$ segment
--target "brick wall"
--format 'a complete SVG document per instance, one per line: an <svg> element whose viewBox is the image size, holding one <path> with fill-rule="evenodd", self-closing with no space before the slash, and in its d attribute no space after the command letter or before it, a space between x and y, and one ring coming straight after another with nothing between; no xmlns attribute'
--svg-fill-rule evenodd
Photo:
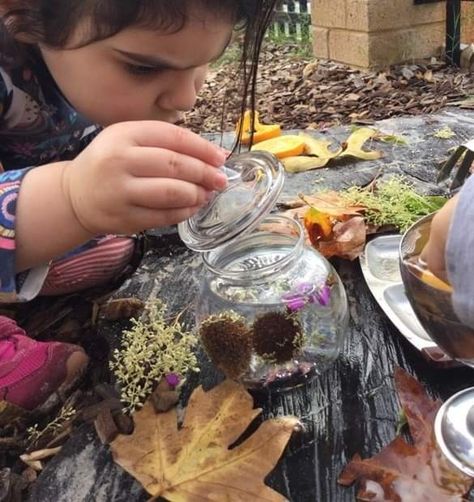
<svg viewBox="0 0 474 502"><path fill-rule="evenodd" d="M466 2L462 4L462 23L461 27L462 31L462 42L470 44L470 43L474 43L474 2Z"/></svg>
<svg viewBox="0 0 474 502"><path fill-rule="evenodd" d="M412 0L312 0L312 14L314 50L316 57L330 59L360 67L379 67L391 64L413 60L440 54L445 35L445 2L415 5Z"/></svg>

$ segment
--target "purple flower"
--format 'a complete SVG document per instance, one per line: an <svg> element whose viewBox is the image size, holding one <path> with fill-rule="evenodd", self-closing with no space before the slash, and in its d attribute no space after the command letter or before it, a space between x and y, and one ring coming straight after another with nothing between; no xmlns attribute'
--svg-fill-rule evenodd
<svg viewBox="0 0 474 502"><path fill-rule="evenodd" d="M314 295L315 299L314 303L318 302L321 306L328 306L330 299L331 290L329 286L326 284L320 289L320 291Z"/></svg>
<svg viewBox="0 0 474 502"><path fill-rule="evenodd" d="M305 305L305 301L303 298L299 297L293 297L295 298L288 299L284 299L285 302L290 310L294 312L301 310Z"/></svg>
<svg viewBox="0 0 474 502"><path fill-rule="evenodd" d="M304 306L308 303L318 304L322 306L328 306L330 300L331 290L330 286L324 283L323 285L318 288L308 282L304 282L299 284L291 291L282 295L282 300L292 312L296 312L304 308Z"/></svg>
<svg viewBox="0 0 474 502"><path fill-rule="evenodd" d="M180 382L180 376L175 373L170 373L165 376L166 383L167 382L170 387L174 388L178 386Z"/></svg>

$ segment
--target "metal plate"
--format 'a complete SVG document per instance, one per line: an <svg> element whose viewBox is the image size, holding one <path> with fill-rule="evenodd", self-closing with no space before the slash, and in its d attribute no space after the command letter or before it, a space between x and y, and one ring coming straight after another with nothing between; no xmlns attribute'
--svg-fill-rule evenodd
<svg viewBox="0 0 474 502"><path fill-rule="evenodd" d="M360 258L361 269L367 284L376 301L390 320L402 335L431 362L437 365L445 367L451 367L458 364L442 352L420 323L407 298L399 269L399 247L402 236L398 234L376 237L366 245L364 253Z"/></svg>

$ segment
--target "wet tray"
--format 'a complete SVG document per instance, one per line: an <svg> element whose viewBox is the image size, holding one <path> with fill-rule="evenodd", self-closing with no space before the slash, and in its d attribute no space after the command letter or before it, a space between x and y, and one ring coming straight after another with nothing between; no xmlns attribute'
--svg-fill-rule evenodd
<svg viewBox="0 0 474 502"><path fill-rule="evenodd" d="M445 354L441 350L429 336L418 320L412 308L406 295L399 267L399 247L402 236L397 234L380 236L372 240L366 245L364 253L360 258L360 263L365 280L374 298L390 320L398 330L414 347L418 349L427 360L434 364L444 367L451 367L459 364Z"/></svg>

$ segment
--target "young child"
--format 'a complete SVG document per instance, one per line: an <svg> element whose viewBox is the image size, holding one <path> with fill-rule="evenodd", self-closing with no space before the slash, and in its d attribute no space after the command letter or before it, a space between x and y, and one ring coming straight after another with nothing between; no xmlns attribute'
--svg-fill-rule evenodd
<svg viewBox="0 0 474 502"><path fill-rule="evenodd" d="M454 309L460 320L466 325L474 328L474 261L471 253L474 248L474 234L472 224L474 220L474 175L467 180L458 194L447 202L443 208L433 218L429 240L421 256L426 262L430 270L440 278L449 282L453 288L453 303Z"/></svg>
<svg viewBox="0 0 474 502"><path fill-rule="evenodd" d="M3 168L0 179L0 302L28 301L38 295L62 294L101 284L120 274L131 258L135 241L127 236L146 229L174 224L189 217L208 201L212 192L226 187L226 178L217 168L225 161L225 152L191 132L173 125L184 111L191 109L205 78L208 65L225 51L236 25L246 26L243 56L243 100L254 89L256 64L262 39L276 0L137 0L129 2L113 0L0 0L0 160ZM57 342L35 342L8 317L0 317L0 399L27 410L44 410L62 397L85 369L88 360L81 347Z"/></svg>

